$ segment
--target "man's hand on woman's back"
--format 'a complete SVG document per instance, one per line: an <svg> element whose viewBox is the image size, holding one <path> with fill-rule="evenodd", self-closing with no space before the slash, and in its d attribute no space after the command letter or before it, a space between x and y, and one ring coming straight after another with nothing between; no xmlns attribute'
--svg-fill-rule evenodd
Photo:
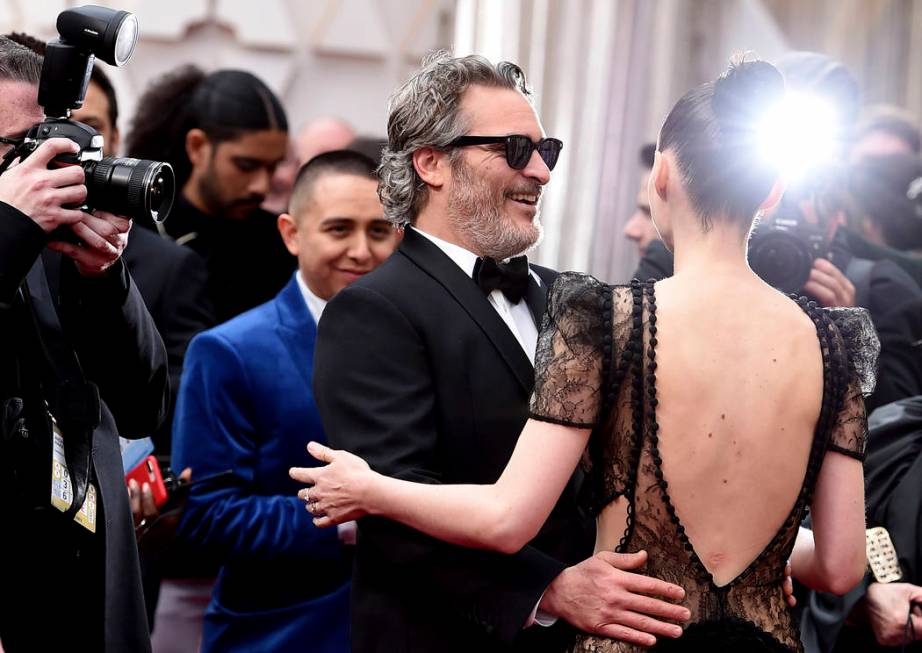
<svg viewBox="0 0 922 653"><path fill-rule="evenodd" d="M646 551L624 554L602 551L590 558L563 571L549 586L539 606L541 611L563 619L579 630L598 635L646 646L654 646L657 637L679 637L683 630L674 622L684 622L691 616L688 609L675 603L685 597L685 591L679 586L632 571L643 567L647 559Z"/></svg>

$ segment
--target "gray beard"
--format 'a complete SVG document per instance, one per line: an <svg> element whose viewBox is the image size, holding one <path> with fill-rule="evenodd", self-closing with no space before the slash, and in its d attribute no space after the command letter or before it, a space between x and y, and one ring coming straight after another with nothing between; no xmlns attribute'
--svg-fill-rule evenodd
<svg viewBox="0 0 922 653"><path fill-rule="evenodd" d="M530 225L519 225L503 216L501 206L505 199L504 195L492 193L487 184L473 176L463 162L452 162L453 188L447 207L448 219L455 232L464 236L474 252L481 256L489 257L499 261L523 254L537 245L544 235L538 212Z"/></svg>

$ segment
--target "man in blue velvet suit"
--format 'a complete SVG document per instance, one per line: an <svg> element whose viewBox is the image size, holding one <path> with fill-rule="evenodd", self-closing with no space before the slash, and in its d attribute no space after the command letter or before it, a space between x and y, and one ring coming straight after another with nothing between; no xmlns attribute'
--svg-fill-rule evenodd
<svg viewBox="0 0 922 653"><path fill-rule="evenodd" d="M392 253L399 239L378 202L373 161L350 150L318 155L300 170L291 200L290 213L279 216L278 227L290 252L298 257L299 269L285 288L271 301L196 337L188 349L174 424L174 467L191 467L196 479L231 468L229 480L193 487L180 528L180 535L216 556L223 563L205 621L202 651L348 652L350 558L341 546L349 531L318 530L296 495L299 485L288 477L289 466L313 464L304 447L309 440L325 440L311 389L312 364L317 322L327 301L342 288L373 269Z"/></svg>

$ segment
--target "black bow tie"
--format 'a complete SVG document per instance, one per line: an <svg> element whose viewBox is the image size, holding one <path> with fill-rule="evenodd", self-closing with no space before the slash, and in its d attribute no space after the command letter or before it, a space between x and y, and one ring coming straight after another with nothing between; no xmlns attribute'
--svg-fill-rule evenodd
<svg viewBox="0 0 922 653"><path fill-rule="evenodd" d="M501 290L506 297L511 303L516 304L525 296L528 285L529 275L529 268L526 255L510 259L507 263L498 263L492 258L478 258L475 264L472 277L484 294L488 295L494 290Z"/></svg>

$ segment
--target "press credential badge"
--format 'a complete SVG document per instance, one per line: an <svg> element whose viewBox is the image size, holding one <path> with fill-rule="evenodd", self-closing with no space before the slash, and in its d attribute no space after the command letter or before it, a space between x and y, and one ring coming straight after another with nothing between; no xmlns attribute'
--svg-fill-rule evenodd
<svg viewBox="0 0 922 653"><path fill-rule="evenodd" d="M51 504L60 511L65 512L70 508L73 502L73 489L66 463L63 436L56 422L52 419L53 427L53 450L51 496ZM96 533L97 496L95 487L91 482L88 487L84 503L76 514L74 520L92 533Z"/></svg>

